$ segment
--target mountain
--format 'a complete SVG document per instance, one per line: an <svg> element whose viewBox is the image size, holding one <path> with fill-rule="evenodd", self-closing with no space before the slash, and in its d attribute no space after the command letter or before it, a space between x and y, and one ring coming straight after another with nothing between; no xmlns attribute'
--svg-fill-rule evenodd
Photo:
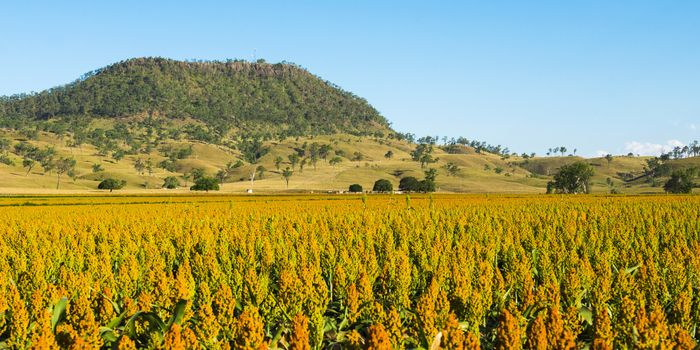
<svg viewBox="0 0 700 350"><path fill-rule="evenodd" d="M341 133L364 135L390 131L388 121L365 100L326 81L293 64L286 63L268 64L261 60L256 63L244 61L205 61L189 62L160 58L136 58L117 63L86 74L75 82L38 93L18 95L0 98L0 126L17 129L28 123L40 123L57 119L62 121L90 118L126 118L138 116L160 116L173 120L189 120L203 124L209 133L224 139L231 132L261 133L286 136L303 136Z"/></svg>

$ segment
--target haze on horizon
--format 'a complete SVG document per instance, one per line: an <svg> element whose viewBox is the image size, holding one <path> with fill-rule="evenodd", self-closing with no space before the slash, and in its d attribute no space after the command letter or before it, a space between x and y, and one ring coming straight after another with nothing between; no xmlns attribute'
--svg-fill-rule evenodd
<svg viewBox="0 0 700 350"><path fill-rule="evenodd" d="M445 2L438 5L415 1L381 3L362 1L343 4L315 1L254 3L135 1L113 3L32 1L2 5L0 28L5 34L0 45L0 95L37 91L68 83L89 71L130 57L159 56L177 59L265 59L269 62L290 61L305 67L311 72L365 98L401 131L421 135L460 136L501 144L519 152L534 152L543 155L549 147L564 146L588 157L603 153L659 154L668 148L700 138L700 69L700 46L696 45L700 32L700 4L689 1L664 2L638 1L537 2L537 6L522 2Z"/></svg>

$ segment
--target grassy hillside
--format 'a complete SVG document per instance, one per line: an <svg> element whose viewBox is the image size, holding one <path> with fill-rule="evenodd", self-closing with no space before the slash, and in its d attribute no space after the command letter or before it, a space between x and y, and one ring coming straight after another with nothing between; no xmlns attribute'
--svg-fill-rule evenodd
<svg viewBox="0 0 700 350"><path fill-rule="evenodd" d="M267 151L254 166L242 160L243 165L232 170L222 186L222 191L241 193L251 188L256 192L320 192L346 190L350 184L359 183L368 191L377 179L384 178L390 180L396 188L400 179L406 176L414 176L421 179L424 175L419 163L412 160L410 153L416 146L407 142L390 139L339 134L301 138L288 138L263 142ZM28 174L22 163L22 158L12 152L6 153L15 165L0 164L0 193L34 192L94 191L100 180L109 177L127 180L127 187L122 191L185 192L192 181L183 176L198 168L213 176L228 164L244 159L240 151L224 146L188 140L163 140L151 152L128 155L118 161L110 155L100 155L98 148L88 144L77 147L69 147L54 134L41 132L37 139L28 142L39 147L54 146L58 157L70 157L76 160L75 180L63 175L59 191L56 191L57 173L45 172L38 165ZM527 159L515 158L504 159L500 156L484 152L479 154L468 148L461 154L448 154L436 147L433 155L440 160L428 166L438 169L437 188L439 192L495 193L543 193L551 176L561 165L584 159L576 157L551 157ZM616 188L624 193L662 192L661 188L645 181L625 182L627 174L643 174L646 157L616 157L609 164L603 157L584 160L595 168L593 192L604 193L609 191L606 179L611 178ZM279 171L291 166L288 156L313 143L330 146L332 150L326 160L319 159L315 168L308 163L301 172L297 165L287 187ZM168 171L156 165L167 158L160 150L167 146L177 149L192 146L192 155L175 161L175 171ZM154 165L152 174L141 174L133 167L137 159L150 160ZM163 179L168 176L177 176L182 186L175 190L162 189ZM13 145L25 140L18 132L5 130L0 136L12 140ZM250 172L259 165L267 169L252 184L249 180ZM456 164L460 170L451 177L445 168L448 163ZM329 160L339 155L342 162L332 166ZM93 164L99 164L104 170L96 173L92 171ZM274 162L277 157L284 159L278 171ZM394 152L391 160L384 157L388 151ZM362 160L354 160L357 151L362 154Z"/></svg>

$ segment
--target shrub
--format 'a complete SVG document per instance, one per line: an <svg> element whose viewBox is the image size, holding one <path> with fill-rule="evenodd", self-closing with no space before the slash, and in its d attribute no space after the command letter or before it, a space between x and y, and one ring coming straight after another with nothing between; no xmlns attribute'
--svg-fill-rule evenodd
<svg viewBox="0 0 700 350"><path fill-rule="evenodd" d="M416 192L421 191L421 184L419 180L417 180L417 178L408 176L410 177L405 177L401 179L399 185L399 189L400 191L409 192Z"/></svg>
<svg viewBox="0 0 700 350"><path fill-rule="evenodd" d="M126 181L122 180L119 180L111 178L107 178L102 181L98 184L98 189L104 190L108 190L111 192L116 189L121 189L126 185Z"/></svg>
<svg viewBox="0 0 700 350"><path fill-rule="evenodd" d="M169 176L164 179L164 182L163 187L169 189L174 189L180 186L179 180L174 176Z"/></svg>
<svg viewBox="0 0 700 350"><path fill-rule="evenodd" d="M190 187L190 190L197 191L202 191L219 190L219 184L218 179L212 177L202 176L196 180L194 185Z"/></svg>
<svg viewBox="0 0 700 350"><path fill-rule="evenodd" d="M363 188L361 185L357 184L353 184L349 186L349 192L354 193L361 193L363 192Z"/></svg>
<svg viewBox="0 0 700 350"><path fill-rule="evenodd" d="M373 191L376 192L391 192L393 191L393 187L392 183L388 180L384 179L380 179L375 182L373 187Z"/></svg>
<svg viewBox="0 0 700 350"><path fill-rule="evenodd" d="M692 170L677 170L672 173L671 177L664 185L664 190L668 193L672 193L677 194L686 193L686 194L691 192L693 187L693 175L694 175Z"/></svg>

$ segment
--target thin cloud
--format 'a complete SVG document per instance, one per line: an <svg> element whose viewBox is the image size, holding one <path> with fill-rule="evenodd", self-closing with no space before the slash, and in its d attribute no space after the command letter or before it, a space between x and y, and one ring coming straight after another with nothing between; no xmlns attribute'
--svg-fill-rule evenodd
<svg viewBox="0 0 700 350"><path fill-rule="evenodd" d="M674 139L675 140L669 140L664 144L659 144L655 143L645 142L632 141L625 144L625 150L634 154L649 156L657 156L663 153L673 150L673 148L678 146L683 147L685 144L679 141Z"/></svg>

